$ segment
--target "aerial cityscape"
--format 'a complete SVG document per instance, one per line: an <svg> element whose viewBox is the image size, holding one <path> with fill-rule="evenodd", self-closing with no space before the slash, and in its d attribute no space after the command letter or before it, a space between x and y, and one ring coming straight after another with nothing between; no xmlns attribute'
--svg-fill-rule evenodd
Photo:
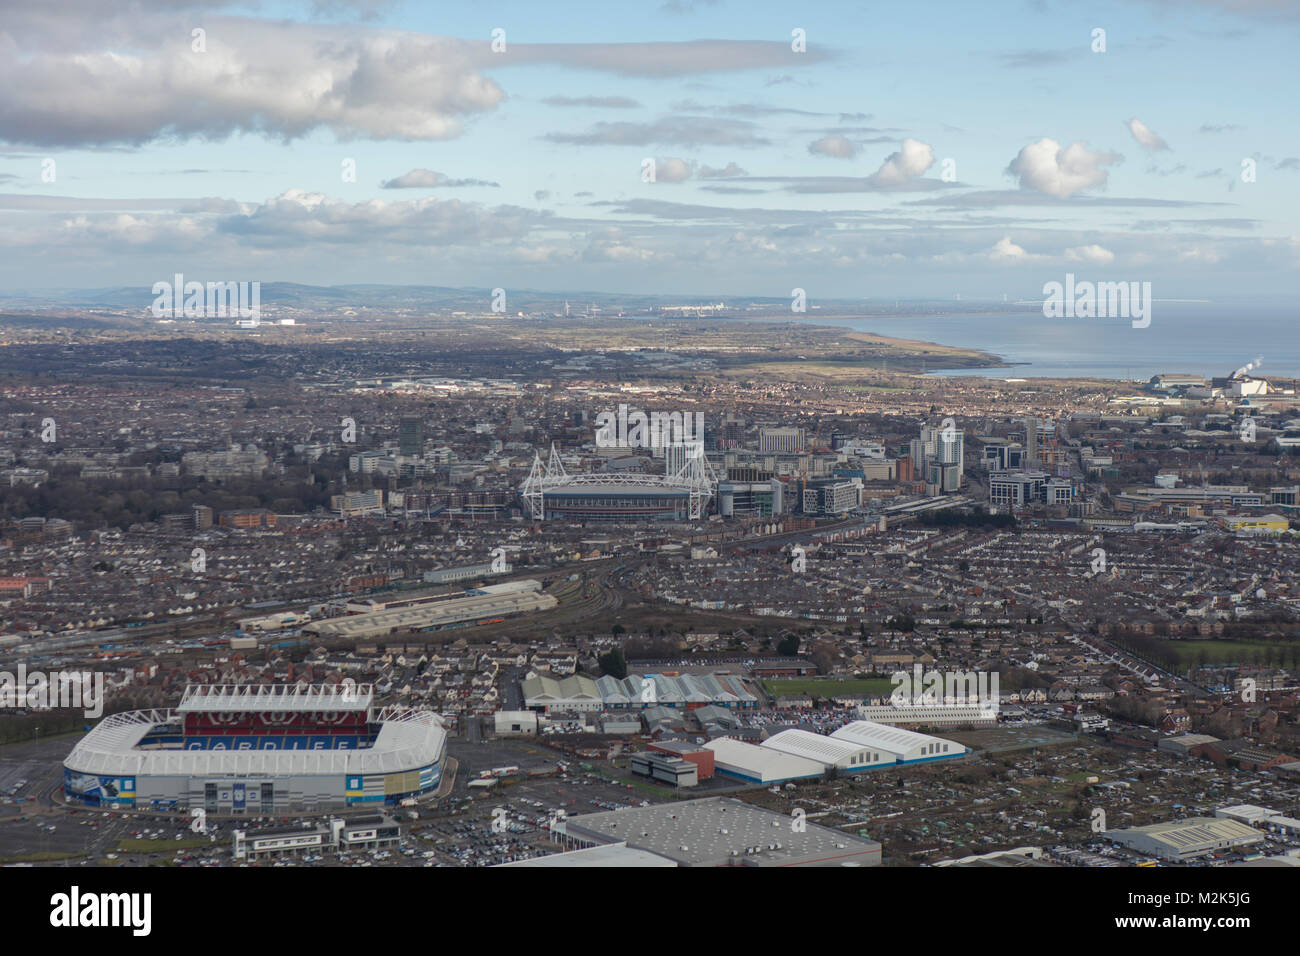
<svg viewBox="0 0 1300 956"><path fill-rule="evenodd" d="M1035 901L1111 869L1098 926L1240 929L1261 925L1271 909L1241 892L1300 862L1300 149L1293 108L1300 5L1280 0L944 3L913 9L672 0L642 8L502 4L133 2L116 9L69 0L46 7L4 4L0 105L0 865L39 871L51 927L150 927L88 894L93 875L182 870L330 872L359 890L351 870L637 867L870 867L918 874L901 896L928 892L927 868L998 869ZM158 897L200 885L178 874L145 885Z"/></svg>

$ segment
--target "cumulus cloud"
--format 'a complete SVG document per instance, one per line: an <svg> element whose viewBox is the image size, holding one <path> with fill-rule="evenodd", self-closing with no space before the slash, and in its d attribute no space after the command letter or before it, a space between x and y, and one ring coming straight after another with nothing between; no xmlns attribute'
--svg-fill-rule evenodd
<svg viewBox="0 0 1300 956"><path fill-rule="evenodd" d="M1023 261L1030 258L1030 254L1022 247L1013 242L1009 237L1002 237L988 252L988 257L994 261L1005 262Z"/></svg>
<svg viewBox="0 0 1300 956"><path fill-rule="evenodd" d="M383 181L380 187L384 189L427 188L488 187L499 187L499 183L476 179L454 179L434 170L417 168L395 178Z"/></svg>
<svg viewBox="0 0 1300 956"><path fill-rule="evenodd" d="M1209 265L1216 265L1223 260L1223 255L1217 250L1201 246L1196 246L1179 252L1179 262Z"/></svg>
<svg viewBox="0 0 1300 956"><path fill-rule="evenodd" d="M397 243L431 246L520 238L545 219L540 214L512 206L485 207L477 204L428 198L388 202L376 199L354 203L295 188L261 204L244 204L237 213L217 218L211 228L216 234L235 236L254 245L280 247L304 241L346 244Z"/></svg>
<svg viewBox="0 0 1300 956"><path fill-rule="evenodd" d="M1137 118L1132 118L1125 123L1133 138L1144 148L1152 150L1166 150L1170 148L1164 140Z"/></svg>
<svg viewBox="0 0 1300 956"><path fill-rule="evenodd" d="M1067 259L1071 261L1086 262L1094 264L1111 264L1116 258L1114 253L1097 244L1090 244L1083 246L1067 249L1065 254Z"/></svg>
<svg viewBox="0 0 1300 956"><path fill-rule="evenodd" d="M137 146L157 140L194 138L216 140L245 132L289 140L324 129L343 139L445 140L461 135L468 120L497 108L506 95L493 76L515 65L540 64L632 76L668 77L776 67L803 68L832 56L824 47L793 55L787 42L710 40L631 43L511 44L503 55L482 41L344 24L310 23L216 15L212 10L236 5L225 0L134 0L119 9L82 0L71 0L58 16L36 5L7 4L0 25L0 142L40 147ZM552 105L628 108L639 104L624 97L551 97ZM191 31L199 23L206 32L204 51L191 49Z"/></svg>
<svg viewBox="0 0 1300 956"><path fill-rule="evenodd" d="M591 237L582 255L584 260L591 262L606 262L637 263L650 261L656 258L656 251L645 246L634 244L619 228L602 230Z"/></svg>
<svg viewBox="0 0 1300 956"><path fill-rule="evenodd" d="M12 36L0 34L0 140L37 146L136 145L167 137L224 138L239 132L262 133L289 140L326 127L342 138L441 140L460 135L464 117L492 110L504 99L503 89L476 68L465 41L389 31L359 31L355 28L229 18L205 18L206 51L192 51L188 24L183 31L172 18L149 20L130 38L124 53L91 36L42 45L43 37L28 55L17 56Z"/></svg>
<svg viewBox="0 0 1300 956"><path fill-rule="evenodd" d="M655 182L675 183L682 182L690 178L694 169L694 165L680 158L668 157L657 159L655 163Z"/></svg>
<svg viewBox="0 0 1300 956"><path fill-rule="evenodd" d="M933 150L931 146L913 138L903 139L900 150L890 155L870 179L877 184L883 186L901 185L920 176L934 164Z"/></svg>
<svg viewBox="0 0 1300 956"><path fill-rule="evenodd" d="M821 155L841 159L851 159L856 155L858 148L853 142L841 135L831 134L814 141L808 145L808 152L815 155Z"/></svg>
<svg viewBox="0 0 1300 956"><path fill-rule="evenodd" d="M1008 166L1007 173L1017 178L1021 189L1030 189L1060 198L1067 198L1085 189L1104 184L1109 176L1105 167L1117 162L1122 158L1116 154L1090 151L1085 142L1076 142L1065 148L1051 138L1043 138L1035 143L1025 146Z"/></svg>

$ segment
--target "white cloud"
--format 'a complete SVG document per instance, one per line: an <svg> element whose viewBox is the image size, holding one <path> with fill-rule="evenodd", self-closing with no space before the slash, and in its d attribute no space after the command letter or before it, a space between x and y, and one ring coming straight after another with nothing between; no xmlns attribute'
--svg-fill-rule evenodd
<svg viewBox="0 0 1300 956"><path fill-rule="evenodd" d="M1137 118L1132 118L1126 122L1127 127L1135 140L1143 147L1152 150L1166 150L1170 149L1165 141Z"/></svg>
<svg viewBox="0 0 1300 956"><path fill-rule="evenodd" d="M543 220L541 214L513 206L486 207L478 204L428 198L391 202L375 199L354 203L295 188L261 204L247 204L238 214L219 217L211 227L217 234L259 246L282 247L305 241L345 244L393 243L429 246L468 244L499 239L520 239Z"/></svg>
<svg viewBox="0 0 1300 956"><path fill-rule="evenodd" d="M1215 265L1221 262L1223 257L1219 251L1201 246L1196 246L1180 252L1178 258L1180 262L1200 263L1207 265Z"/></svg>
<svg viewBox="0 0 1300 956"><path fill-rule="evenodd" d="M1097 264L1108 264L1114 262L1116 257L1114 253L1097 244L1081 246L1067 249L1065 255L1068 260L1086 262Z"/></svg>
<svg viewBox="0 0 1300 956"><path fill-rule="evenodd" d="M657 258L656 252L649 248L632 244L620 229L607 229L592 237L583 252L584 260L594 262L610 262L633 263L646 262Z"/></svg>
<svg viewBox="0 0 1300 956"><path fill-rule="evenodd" d="M1044 138L1023 148L1006 169L1009 174L1017 177L1021 188L1034 190L1061 198L1069 197L1085 189L1106 183L1108 173L1103 167L1117 162L1122 158L1115 154L1090 151L1084 142L1076 142L1065 148L1051 138Z"/></svg>
<svg viewBox="0 0 1300 956"><path fill-rule="evenodd" d="M1002 237L988 252L989 258L998 261L1023 261L1030 257L1028 252L1022 247L1016 244L1008 237Z"/></svg>
<svg viewBox="0 0 1300 956"><path fill-rule="evenodd" d="M920 176L934 164L933 150L931 146L913 138L905 138L902 143L900 151L891 154L871 178L872 182L878 185L900 185Z"/></svg>
<svg viewBox="0 0 1300 956"><path fill-rule="evenodd" d="M808 145L808 152L817 155L821 155L841 159L851 159L857 154L857 146L844 136L832 134L816 140Z"/></svg>
<svg viewBox="0 0 1300 956"><path fill-rule="evenodd" d="M421 188L450 188L470 186L479 186L498 187L499 183L475 179L453 179L442 173L425 168L418 168L411 170L401 176L381 182L381 188L386 189Z"/></svg>
<svg viewBox="0 0 1300 956"><path fill-rule="evenodd" d="M138 144L173 136L221 139L242 131L292 139L325 127L341 138L436 140L452 138L462 133L462 117L493 110L506 96L500 86L477 70L465 41L399 32L233 18L205 18L206 52L192 51L188 30L169 17L144 21L123 53L92 34L71 48L35 49L19 57L14 37L0 30L0 138L9 142L51 146L125 143Z"/></svg>
<svg viewBox="0 0 1300 956"><path fill-rule="evenodd" d="M694 168L693 164L679 158L668 157L656 159L655 168L656 182L678 183L690 179Z"/></svg>

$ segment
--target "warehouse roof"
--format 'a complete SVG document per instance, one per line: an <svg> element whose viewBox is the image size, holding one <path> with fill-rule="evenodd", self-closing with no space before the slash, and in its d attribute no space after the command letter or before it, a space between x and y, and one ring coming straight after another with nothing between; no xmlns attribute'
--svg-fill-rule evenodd
<svg viewBox="0 0 1300 956"><path fill-rule="evenodd" d="M621 842L516 861L498 865L506 867L549 868L614 867L676 867L676 862L658 854L645 850L632 848Z"/></svg>
<svg viewBox="0 0 1300 956"><path fill-rule="evenodd" d="M1268 818L1280 816L1281 812L1255 805L1244 804L1223 807L1215 810L1215 818L1225 818L1248 824L1254 824Z"/></svg>
<svg viewBox="0 0 1300 956"><path fill-rule="evenodd" d="M868 721L851 721L830 735L834 738L863 746L879 748L895 754L902 755L914 749L939 740L948 743L960 753L966 750L962 745L931 736L900 728Z"/></svg>
<svg viewBox="0 0 1300 956"><path fill-rule="evenodd" d="M364 637L382 635L398 629L435 627L441 625L484 618L552 609L559 604L553 595L534 592L477 595L332 619L313 623L303 629L323 637Z"/></svg>
<svg viewBox="0 0 1300 956"><path fill-rule="evenodd" d="M568 836L585 842L606 843L620 841L635 849L646 850L675 861L682 866L748 865L753 866L834 865L878 865L881 845L874 841L832 830L809 822L796 829L790 816L727 798L716 797L570 817L560 824Z"/></svg>
<svg viewBox="0 0 1300 956"><path fill-rule="evenodd" d="M715 753L715 764L719 770L730 770L766 783L822 776L825 771L825 763L729 738L723 737L708 742L704 746Z"/></svg>
<svg viewBox="0 0 1300 956"><path fill-rule="evenodd" d="M1183 856L1202 854L1219 848L1226 844L1233 845L1258 842L1263 839L1262 834L1253 828L1237 821L1223 818L1194 817L1183 820L1141 826L1110 832L1108 836L1121 843L1129 843L1134 836L1143 836Z"/></svg>
<svg viewBox="0 0 1300 956"><path fill-rule="evenodd" d="M536 676L528 678L521 683L523 697L529 701L547 700L564 701L568 700L599 701L603 698L595 681L583 675L576 675L559 680L546 676Z"/></svg>
<svg viewBox="0 0 1300 956"><path fill-rule="evenodd" d="M762 742L761 746L830 765L846 759L864 750L864 745L842 739L838 739L798 729L789 729L781 732Z"/></svg>

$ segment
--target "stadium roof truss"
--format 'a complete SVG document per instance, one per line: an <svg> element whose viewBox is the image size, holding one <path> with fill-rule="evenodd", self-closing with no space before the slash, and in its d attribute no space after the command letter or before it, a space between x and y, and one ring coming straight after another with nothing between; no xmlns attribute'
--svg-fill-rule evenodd
<svg viewBox="0 0 1300 956"><path fill-rule="evenodd" d="M317 713L368 710L373 700L372 685L345 681L338 685L254 685L187 685L176 710L180 713L242 712L251 710L277 712Z"/></svg>
<svg viewBox="0 0 1300 956"><path fill-rule="evenodd" d="M543 520L545 516L544 499L546 494L563 488L588 487L597 490L601 488L645 488L649 490L687 492L689 496L689 518L698 519L704 515L718 479L704 455L701 442L689 443L685 464L673 474L612 473L569 475L553 442L547 462L543 465L540 453L535 453L535 459L529 474L521 486L520 493L534 519Z"/></svg>

